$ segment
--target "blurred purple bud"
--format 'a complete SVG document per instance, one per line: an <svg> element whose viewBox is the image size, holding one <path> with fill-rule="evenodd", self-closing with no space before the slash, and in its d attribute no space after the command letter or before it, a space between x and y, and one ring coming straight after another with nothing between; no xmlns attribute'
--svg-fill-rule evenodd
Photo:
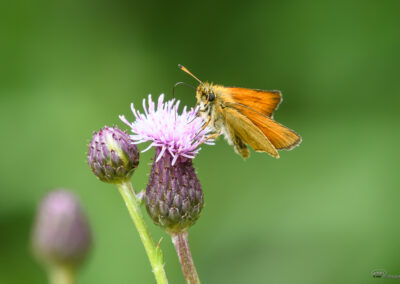
<svg viewBox="0 0 400 284"><path fill-rule="evenodd" d="M33 228L32 243L35 254L39 260L48 264L59 265L65 265L73 267L78 266L83 262L87 255L91 245L92 240L89 225L85 215L77 197L69 191L60 189L52 191L45 196L40 203L37 210L35 223Z"/></svg>

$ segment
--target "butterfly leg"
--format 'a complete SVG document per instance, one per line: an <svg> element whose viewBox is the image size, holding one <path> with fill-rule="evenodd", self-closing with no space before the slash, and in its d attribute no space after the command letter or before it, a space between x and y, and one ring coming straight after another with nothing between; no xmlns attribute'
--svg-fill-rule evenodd
<svg viewBox="0 0 400 284"><path fill-rule="evenodd" d="M200 131L198 131L198 134L197 132L195 137L199 137L198 136L201 132L205 130L205 129L209 124L211 121L211 117L209 114L208 119L208 121L204 124Z"/></svg>
<svg viewBox="0 0 400 284"><path fill-rule="evenodd" d="M208 119L208 121L204 124L200 132L204 130L209 124L211 121L211 117L209 114Z"/></svg>
<svg viewBox="0 0 400 284"><path fill-rule="evenodd" d="M221 135L221 131L219 131L210 135L206 138L206 141L211 139L215 139L219 137Z"/></svg>
<svg viewBox="0 0 400 284"><path fill-rule="evenodd" d="M202 141L201 144L202 144L207 141L213 139L215 139L219 137L221 133L221 131L218 131L218 132L211 134Z"/></svg>

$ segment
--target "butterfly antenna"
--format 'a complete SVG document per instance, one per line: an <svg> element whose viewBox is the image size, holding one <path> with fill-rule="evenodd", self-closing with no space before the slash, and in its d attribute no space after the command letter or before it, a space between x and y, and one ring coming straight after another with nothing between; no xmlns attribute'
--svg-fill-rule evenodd
<svg viewBox="0 0 400 284"><path fill-rule="evenodd" d="M193 86L185 82L177 82L174 86L172 91L172 95L174 99L175 98L174 91L175 93L175 88L180 85L184 85L192 88L195 90L196 88Z"/></svg>
<svg viewBox="0 0 400 284"><path fill-rule="evenodd" d="M180 69L188 74L198 81L201 85L204 85L204 83L190 72L187 68L180 64L178 64L178 66ZM188 123L191 123L197 118L198 114L197 112L196 116ZM195 107L197 107L198 103L197 102ZM196 136L197 138L197 133ZM186 85L188 85L187 83ZM193 87L192 85L191 87ZM194 89L196 89L195 87Z"/></svg>
<svg viewBox="0 0 400 284"><path fill-rule="evenodd" d="M190 72L187 68L180 64L178 64L178 67L185 72L191 76L195 79L201 84L204 85L202 81L200 80Z"/></svg>

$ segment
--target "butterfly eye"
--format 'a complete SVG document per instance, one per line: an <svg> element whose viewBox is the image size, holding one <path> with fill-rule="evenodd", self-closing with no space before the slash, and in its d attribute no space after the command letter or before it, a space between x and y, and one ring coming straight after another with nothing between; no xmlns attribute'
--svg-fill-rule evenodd
<svg viewBox="0 0 400 284"><path fill-rule="evenodd" d="M215 99L215 95L212 91L209 95L208 100L210 101L214 101Z"/></svg>

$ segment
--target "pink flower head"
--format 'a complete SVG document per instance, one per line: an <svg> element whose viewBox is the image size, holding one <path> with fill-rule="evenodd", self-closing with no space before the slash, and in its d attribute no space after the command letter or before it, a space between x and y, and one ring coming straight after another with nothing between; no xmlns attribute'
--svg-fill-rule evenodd
<svg viewBox="0 0 400 284"><path fill-rule="evenodd" d="M135 109L132 102L131 109L136 119L132 124L122 115L119 116L122 121L129 126L134 134L131 137L135 144L151 141L152 143L143 152L147 151L152 147L160 147L161 151L157 157L156 161L157 163L167 150L173 158L172 164L173 166L179 157L192 159L197 155L201 148L199 147L202 143L209 144L214 144L212 139L207 140L207 135L211 132L208 127L203 130L204 120L196 115L198 110L192 108L188 111L185 105L181 114L177 114L180 101L174 99L164 102L164 96L162 93L158 99L157 108L152 100L151 95L148 96L148 109L146 106L146 100L143 98L143 104L144 114Z"/></svg>

